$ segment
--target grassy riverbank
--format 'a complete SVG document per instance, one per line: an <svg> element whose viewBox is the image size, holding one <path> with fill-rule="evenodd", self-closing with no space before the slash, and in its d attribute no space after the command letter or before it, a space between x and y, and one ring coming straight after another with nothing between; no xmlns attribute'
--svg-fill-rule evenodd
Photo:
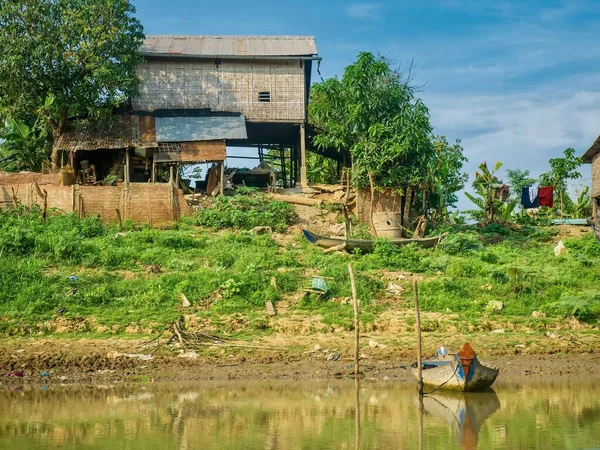
<svg viewBox="0 0 600 450"><path fill-rule="evenodd" d="M564 240L569 252L557 258L553 252L558 228L522 227L515 231L497 225L455 228L439 248L430 250L408 247L396 248L381 240L374 253L365 255L325 254L305 241L294 227L285 232L286 223L294 220L288 205L272 205L257 211L223 204L169 230L137 229L131 225L122 230L94 219L52 214L44 224L37 212L3 211L0 223L0 333L7 335L46 335L54 333L153 334L183 316L186 326L242 337L258 336L287 331L309 333L350 330L352 312L347 264L352 261L357 276L363 323L366 330L409 330L414 322L410 314L413 276L419 278L425 332L453 328L461 331L493 331L494 327L507 328L521 324L538 330L559 326L569 321L584 329L597 329L600 306L597 282L600 277L600 247L590 233ZM314 276L325 277L330 290L324 297L305 292ZM273 224L279 234L254 236L247 229L263 221ZM196 223L217 226L237 225L237 232L199 227ZM271 319L266 313L264 302L272 300L279 314ZM191 301L191 307L183 308L181 293ZM386 290L391 282L397 286L393 296Z"/></svg>

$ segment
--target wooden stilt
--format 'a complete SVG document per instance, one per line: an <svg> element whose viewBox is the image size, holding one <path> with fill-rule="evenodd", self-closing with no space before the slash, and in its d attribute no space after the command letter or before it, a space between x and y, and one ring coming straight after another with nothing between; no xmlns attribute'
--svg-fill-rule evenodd
<svg viewBox="0 0 600 450"><path fill-rule="evenodd" d="M420 396L424 395L423 394L423 388L422 365L422 350L420 314L419 307L418 293L418 289L417 280L413 278L413 285L414 299L416 318L416 322L417 350L418 381L418 391Z"/></svg>
<svg viewBox="0 0 600 450"><path fill-rule="evenodd" d="M300 124L300 183L302 187L308 187L307 173L306 162L306 134L305 123Z"/></svg>
<svg viewBox="0 0 600 450"><path fill-rule="evenodd" d="M348 268L349 272L352 290L354 313L355 342L354 367L354 372L355 378L358 378L359 372L359 358L360 336L360 323L359 316L358 301L355 280L352 265L348 263Z"/></svg>
<svg viewBox="0 0 600 450"><path fill-rule="evenodd" d="M359 450L361 442L361 436L360 413L360 380L357 378L355 378L355 438L355 450Z"/></svg>
<svg viewBox="0 0 600 450"><path fill-rule="evenodd" d="M169 182L171 185L174 181L174 168L171 164L171 166L169 166Z"/></svg>
<svg viewBox="0 0 600 450"><path fill-rule="evenodd" d="M221 161L220 164L220 189L219 191L220 195L224 195L224 178L225 174L224 169L224 161Z"/></svg>
<svg viewBox="0 0 600 450"><path fill-rule="evenodd" d="M129 149L126 149L125 152L125 174L124 172L125 183L129 183L130 181L130 164Z"/></svg>

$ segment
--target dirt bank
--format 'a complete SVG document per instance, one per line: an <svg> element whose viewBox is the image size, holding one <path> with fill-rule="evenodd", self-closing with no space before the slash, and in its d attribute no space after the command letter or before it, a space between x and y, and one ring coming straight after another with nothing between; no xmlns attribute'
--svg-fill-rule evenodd
<svg viewBox="0 0 600 450"><path fill-rule="evenodd" d="M131 381L228 380L323 379L348 376L352 371L352 333L306 336L273 335L251 342L238 341L215 344L209 342L190 348L183 348L177 345L154 344L142 339L41 338L29 339L17 338L5 339L0 342L0 385L11 385L45 383L97 383ZM542 336L503 336L481 333L469 336L426 336L424 348L427 354L432 354L441 343L452 349L458 347L465 340L472 342L483 363L501 368L500 383L511 383L544 378L582 381L600 377L600 342L594 334L566 338ZM414 358L413 337L408 335L395 336L379 334L363 335L361 350L361 368L366 379L411 381L409 367ZM10 371L22 371L24 376L8 377ZM549 340L548 345L542 346L540 341ZM50 377L41 376L46 371Z"/></svg>

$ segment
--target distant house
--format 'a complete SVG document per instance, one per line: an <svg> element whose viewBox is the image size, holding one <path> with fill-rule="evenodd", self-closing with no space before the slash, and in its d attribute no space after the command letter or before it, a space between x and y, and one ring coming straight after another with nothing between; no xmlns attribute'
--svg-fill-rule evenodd
<svg viewBox="0 0 600 450"><path fill-rule="evenodd" d="M80 121L71 122L55 147L63 151L63 161L72 162L76 171L85 170L92 165L97 172L93 178L100 178L112 175L129 182L158 182L168 166L173 167L182 162L219 162L223 178L223 163L227 156L226 147L257 147L261 161L266 150L279 150L276 161L285 182L306 184L307 108L313 63L319 60L314 37L305 36L148 36L139 52L146 59L138 68L141 83L139 95L131 100L130 108L107 125Z"/></svg>
<svg viewBox="0 0 600 450"><path fill-rule="evenodd" d="M600 135L584 154L583 157L584 162L592 165L592 185L591 192L593 208L593 216L596 217L600 203Z"/></svg>

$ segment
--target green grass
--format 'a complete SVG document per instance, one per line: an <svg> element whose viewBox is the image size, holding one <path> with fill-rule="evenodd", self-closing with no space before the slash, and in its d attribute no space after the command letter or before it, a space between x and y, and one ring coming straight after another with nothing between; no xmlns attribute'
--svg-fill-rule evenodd
<svg viewBox="0 0 600 450"><path fill-rule="evenodd" d="M134 229L121 230L91 218L80 220L73 216L50 213L46 224L42 222L39 211L6 211L0 213L0 334L37 333L46 321L54 319L59 308L66 308L65 317L83 322L80 332L91 332L100 324L123 332L128 325L138 325L141 329L158 330L185 313L208 319L228 333L269 333L269 324L265 317L264 301L285 301L309 288L313 275L328 277L329 293L323 298L307 295L289 308L301 314L321 316L322 324L352 329L352 307L337 300L351 295L347 264L352 261L356 274L363 322L373 322L387 308L409 307L412 295L407 277L404 299L382 302L387 281L382 278L382 271L398 271L425 274L420 286L421 308L426 311L459 313L461 318L480 322L480 318L520 317L527 321L533 311L545 312L549 318L573 317L596 324L600 315L600 296L597 286L600 275L600 247L591 234L564 242L570 253L556 258L553 252L554 229L526 227L513 231L497 226L455 229L439 248L428 250L410 246L394 247L385 241L377 241L375 251L366 255L324 254L298 236L283 247L269 235L253 236L247 231L215 231L187 221L170 230ZM502 300L505 308L497 313L484 310L491 300ZM180 306L182 292L192 303L194 308L183 311ZM149 273L148 265L161 265L160 273ZM246 325L237 328L231 323L237 317Z"/></svg>

